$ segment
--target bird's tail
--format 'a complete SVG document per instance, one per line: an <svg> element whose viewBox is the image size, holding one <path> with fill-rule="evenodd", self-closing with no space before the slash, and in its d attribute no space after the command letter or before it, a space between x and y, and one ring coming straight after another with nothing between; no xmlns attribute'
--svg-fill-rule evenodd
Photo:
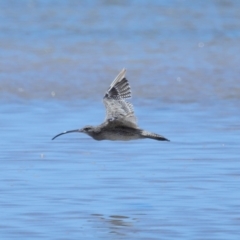
<svg viewBox="0 0 240 240"><path fill-rule="evenodd" d="M142 135L144 138L155 139L153 140L164 141L171 141L166 138L162 136L155 133L149 132L144 130L142 131Z"/></svg>

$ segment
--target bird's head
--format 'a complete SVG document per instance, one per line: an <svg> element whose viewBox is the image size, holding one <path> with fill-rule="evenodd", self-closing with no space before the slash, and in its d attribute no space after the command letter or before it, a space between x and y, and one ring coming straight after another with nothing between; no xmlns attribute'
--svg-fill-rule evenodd
<svg viewBox="0 0 240 240"><path fill-rule="evenodd" d="M79 129L79 132L81 132L85 133L90 136L92 136L94 132L94 127L92 126L86 125L88 126L83 127L85 128Z"/></svg>
<svg viewBox="0 0 240 240"><path fill-rule="evenodd" d="M93 126L92 126L86 125L88 126L83 127L85 128L79 129L79 132L82 132L87 134L90 135L92 134L94 130Z"/></svg>

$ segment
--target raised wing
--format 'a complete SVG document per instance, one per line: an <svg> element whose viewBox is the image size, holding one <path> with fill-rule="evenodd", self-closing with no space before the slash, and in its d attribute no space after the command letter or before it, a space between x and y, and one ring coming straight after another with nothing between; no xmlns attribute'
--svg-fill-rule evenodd
<svg viewBox="0 0 240 240"><path fill-rule="evenodd" d="M126 101L126 99L131 98L131 89L127 79L125 77L126 71L127 70L123 69L114 80L110 86L103 99L106 109L106 119L104 120L110 120L114 121L117 125L120 125L137 128L137 122L136 118L134 114L133 105L130 103Z"/></svg>

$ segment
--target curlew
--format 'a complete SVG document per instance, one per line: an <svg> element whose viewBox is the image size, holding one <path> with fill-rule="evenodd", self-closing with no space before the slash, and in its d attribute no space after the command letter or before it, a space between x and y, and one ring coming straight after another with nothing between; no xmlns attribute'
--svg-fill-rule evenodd
<svg viewBox="0 0 240 240"><path fill-rule="evenodd" d="M120 140L125 141L139 139L145 139L147 138L162 141L170 141L162 136L158 134L147 131L139 128L137 124L137 120L133 109L133 105L126 100L127 99L131 98L131 89L128 81L125 77L126 71L127 70L123 69L114 80L111 84L104 97L103 100L106 110L106 116L105 121L101 124L97 126L86 126L80 129L66 131L59 134L52 138L52 140L64 134L76 132L80 133L84 133L90 136L96 140Z"/></svg>

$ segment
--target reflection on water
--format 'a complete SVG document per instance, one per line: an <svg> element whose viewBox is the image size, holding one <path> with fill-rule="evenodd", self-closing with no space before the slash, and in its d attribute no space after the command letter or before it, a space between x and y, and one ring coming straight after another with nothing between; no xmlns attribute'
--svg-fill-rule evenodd
<svg viewBox="0 0 240 240"><path fill-rule="evenodd" d="M134 222L137 220L128 218L130 217L118 215L114 215L106 217L104 215L100 214L92 214L97 225L99 224L99 226L95 226L95 228L105 229L109 228L109 233L113 235L120 236L128 236L128 233L131 232L136 232L136 228L134 231Z"/></svg>
<svg viewBox="0 0 240 240"><path fill-rule="evenodd" d="M0 44L1 51L0 66L0 126L1 130L0 147L0 210L1 214L0 229L0 239L129 239L133 240L184 239L214 239L218 240L239 239L240 193L239 137L240 133L239 102L240 97L239 38L239 1L228 1L218 0L205 2L188 0L152 1L67 1L18 1L0 1ZM148 140L124 142L96 141L83 134L70 134L56 141L50 141L54 134L69 129L81 128L87 124L96 125L104 120L105 110L101 100L104 93L115 76L123 67L127 68L127 77L132 85L135 110L141 127L168 137L172 141L168 143Z"/></svg>

